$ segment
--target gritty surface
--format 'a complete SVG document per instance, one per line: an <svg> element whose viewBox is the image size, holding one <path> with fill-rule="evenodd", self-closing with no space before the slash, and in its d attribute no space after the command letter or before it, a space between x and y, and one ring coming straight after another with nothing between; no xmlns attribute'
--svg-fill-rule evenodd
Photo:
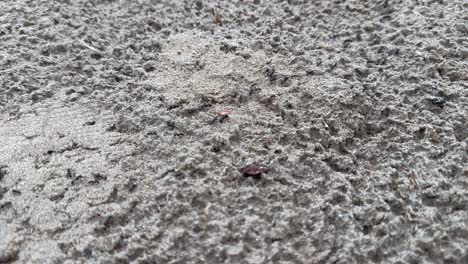
<svg viewBox="0 0 468 264"><path fill-rule="evenodd" d="M243 0L236 1L112 0L2 0L0 10L0 263L423 263L468 263L468 29L467 2L462 0L357 1ZM252 164L262 167L262 175L245 176L239 171Z"/></svg>

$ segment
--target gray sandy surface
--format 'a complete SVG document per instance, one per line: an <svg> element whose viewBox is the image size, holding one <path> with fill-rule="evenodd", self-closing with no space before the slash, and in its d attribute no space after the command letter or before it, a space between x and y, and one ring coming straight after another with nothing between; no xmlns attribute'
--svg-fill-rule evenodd
<svg viewBox="0 0 468 264"><path fill-rule="evenodd" d="M468 3L463 0L302 1L250 0L227 1L155 0L1 0L0 5L0 263L468 263ZM238 170L252 163L270 169L259 177L244 177ZM229 109L229 117L223 119L215 113Z"/></svg>

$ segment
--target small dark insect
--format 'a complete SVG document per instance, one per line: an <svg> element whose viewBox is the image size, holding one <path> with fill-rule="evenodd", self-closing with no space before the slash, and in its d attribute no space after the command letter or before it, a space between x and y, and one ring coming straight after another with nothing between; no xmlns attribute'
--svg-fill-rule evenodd
<svg viewBox="0 0 468 264"><path fill-rule="evenodd" d="M230 111L228 110L224 110L222 111L217 113L217 115L215 117L210 123L211 124L216 123L214 122L219 121L221 123L227 118L229 117Z"/></svg>
<svg viewBox="0 0 468 264"><path fill-rule="evenodd" d="M75 173L74 172L72 169L68 168L67 167L66 176L68 178L73 178Z"/></svg>
<svg viewBox="0 0 468 264"><path fill-rule="evenodd" d="M0 165L0 181L2 180L7 173L6 168L6 166L2 165Z"/></svg>
<svg viewBox="0 0 468 264"><path fill-rule="evenodd" d="M266 173L270 172L270 169L264 166L250 165L249 165L238 170L241 172L243 176L247 177L251 177L255 179L260 179L262 173Z"/></svg>
<svg viewBox="0 0 468 264"><path fill-rule="evenodd" d="M216 114L219 116L220 122L221 122L225 119L229 117L230 111L225 109L225 110L222 111Z"/></svg>
<svg viewBox="0 0 468 264"><path fill-rule="evenodd" d="M85 126L91 126L96 124L96 121L92 120L86 122L82 125Z"/></svg>
<svg viewBox="0 0 468 264"><path fill-rule="evenodd" d="M441 106L447 103L447 101L445 99L441 98L434 98L432 99L431 100L431 101L433 104Z"/></svg>
<svg viewBox="0 0 468 264"><path fill-rule="evenodd" d="M214 20L216 25L221 27L222 25L222 20L220 15L215 15Z"/></svg>

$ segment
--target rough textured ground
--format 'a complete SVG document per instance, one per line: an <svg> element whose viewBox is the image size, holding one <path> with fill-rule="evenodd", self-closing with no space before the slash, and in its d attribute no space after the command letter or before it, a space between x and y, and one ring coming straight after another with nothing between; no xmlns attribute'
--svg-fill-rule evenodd
<svg viewBox="0 0 468 264"><path fill-rule="evenodd" d="M250 0L228 1L120 0L1 0L0 9L0 263L424 263L468 263L468 3L462 0L302 1ZM242 176L238 169L253 163L271 169L259 179ZM215 113L228 109L230 116L222 120Z"/></svg>

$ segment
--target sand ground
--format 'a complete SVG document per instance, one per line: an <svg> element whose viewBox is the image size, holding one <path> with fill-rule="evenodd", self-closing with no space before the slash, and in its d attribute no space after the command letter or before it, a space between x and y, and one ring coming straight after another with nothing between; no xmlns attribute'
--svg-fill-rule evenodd
<svg viewBox="0 0 468 264"><path fill-rule="evenodd" d="M241 0L233 1L197 0L1 0L0 9L0 263L468 263L468 3L463 0L393 0L371 1ZM270 169L259 178L243 176L238 170L252 163ZM216 114L228 109L227 119Z"/></svg>

